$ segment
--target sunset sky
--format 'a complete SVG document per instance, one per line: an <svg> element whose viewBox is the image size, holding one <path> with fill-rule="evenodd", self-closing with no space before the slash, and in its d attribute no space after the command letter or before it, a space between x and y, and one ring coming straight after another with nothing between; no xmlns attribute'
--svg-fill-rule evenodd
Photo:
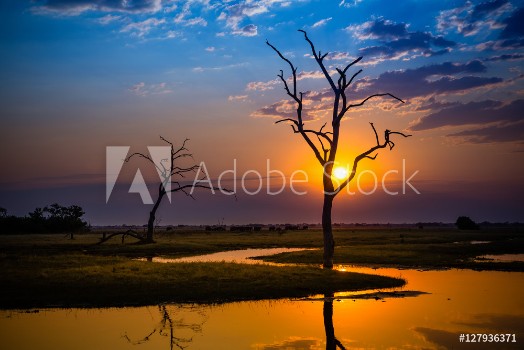
<svg viewBox="0 0 524 350"><path fill-rule="evenodd" d="M284 124L273 124L279 118L293 116L294 108L277 77L281 68L287 78L290 68L265 44L266 38L298 67L298 89L304 92L307 127L318 127L327 121L331 101L329 87L311 56L310 48L298 29L305 29L319 51L330 53L324 62L332 74L358 56L364 57L354 71L364 70L351 90L350 99L357 102L370 94L389 92L405 100L404 104L391 99L374 99L359 109L352 109L343 123L338 162L343 166L376 143L369 122L373 122L381 136L386 128L412 134L410 138L395 138L394 150L381 150L376 160L362 160L358 171L371 170L377 175L378 187L374 195L340 193L334 204L334 222L381 222L454 221L461 214L478 221L524 221L524 1L401 1L367 0L341 1L299 0L187 1L137 0L81 0L13 1L0 2L0 112L0 205L14 215L25 215L36 207L53 203L82 205L91 224L146 224L149 206L141 204L139 194L126 192L139 168L155 195L156 170L139 158L125 164L107 204L106 199L106 146L131 146L130 152L147 152L147 146L163 146L160 135L179 145L186 137L196 165L204 161L213 184L222 172L231 169L236 161L239 191L237 198L204 190L194 192L195 201L179 193L160 207L161 224L212 224L224 219L225 223L320 222L322 169L303 140ZM252 197L241 190L241 176L250 169L262 173L263 192ZM271 169L283 172L287 187L280 196L267 195L266 184L281 185L274 173L267 174L268 159ZM299 169L308 174L308 181L294 186L307 194L295 195L289 187L290 176ZM374 182L369 172L360 177L360 188L369 192ZM386 189L400 192L395 197L384 193L380 179L389 170L399 170L386 178ZM403 164L406 178L417 172L410 182L421 194L408 187L402 194ZM257 189L258 183L252 171L245 178L248 189ZM349 189L359 192L355 182Z"/></svg>

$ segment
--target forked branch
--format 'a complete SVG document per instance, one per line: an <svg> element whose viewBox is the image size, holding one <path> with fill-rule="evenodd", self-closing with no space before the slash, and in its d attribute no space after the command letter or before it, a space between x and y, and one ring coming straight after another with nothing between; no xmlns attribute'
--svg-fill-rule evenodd
<svg viewBox="0 0 524 350"><path fill-rule="evenodd" d="M335 188L334 195L338 194L344 187L348 185L355 176L358 165L361 160L367 158L372 160L376 159L378 154L370 155L380 149L388 147L391 151L395 144L391 141L390 136L393 135L398 135L402 136L406 138L412 136L412 135L386 129L384 133L384 142L380 143L378 134L375 127L373 123L369 123L374 133L376 140L376 145L370 148L366 151L360 154L354 159L352 168L351 172L346 180L340 184L338 188Z"/></svg>

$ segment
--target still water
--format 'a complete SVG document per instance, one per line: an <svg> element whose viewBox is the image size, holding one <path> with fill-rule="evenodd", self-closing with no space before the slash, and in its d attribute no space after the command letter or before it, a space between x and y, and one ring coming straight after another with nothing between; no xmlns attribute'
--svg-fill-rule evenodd
<svg viewBox="0 0 524 350"><path fill-rule="evenodd" d="M342 270L372 273L405 278L409 283L402 289L422 291L430 293L414 297L379 299L358 299L344 298L348 293L337 294L334 299L298 300L285 300L229 303L215 306L173 305L125 308L89 309L44 309L37 312L0 311L0 349L158 349L251 349L255 350L298 349L302 350L333 349L337 342L346 349L524 349L524 273L462 270L429 271L360 268L348 266L337 266ZM516 343L459 343L461 333L515 333Z"/></svg>

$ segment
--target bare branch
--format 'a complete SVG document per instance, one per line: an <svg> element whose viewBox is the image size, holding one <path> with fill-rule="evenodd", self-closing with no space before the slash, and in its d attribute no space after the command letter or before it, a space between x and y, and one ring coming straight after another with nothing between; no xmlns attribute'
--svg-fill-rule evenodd
<svg viewBox="0 0 524 350"><path fill-rule="evenodd" d="M306 41L310 44L313 55L329 83L333 91L337 94L338 94L338 90L334 83L325 66L323 63L323 59L325 58L327 54L320 56L320 55L316 53L316 50L313 43L309 38L307 35L306 31L302 30L298 30L298 31L303 33Z"/></svg>
<svg viewBox="0 0 524 350"><path fill-rule="evenodd" d="M278 76L283 83L286 91L289 96L294 99L297 104L297 120L290 118L284 118L276 122L277 123L284 121L290 121L296 125L296 129L293 125L291 125L294 133L300 133L301 135L314 153L318 161L323 165L325 161L316 145L311 140L303 129L302 114L302 103L303 93L301 92L297 96L297 81L296 72L297 70L294 66L276 47L271 44L266 40L266 44L272 48L279 56L282 59L287 62L291 69L292 73L293 89L292 93L287 82L283 75L283 71L281 70Z"/></svg>
<svg viewBox="0 0 524 350"><path fill-rule="evenodd" d="M291 118L286 118L279 120L274 123L276 124L287 121L293 122L294 124L298 126L298 122L295 120Z"/></svg>
<svg viewBox="0 0 524 350"><path fill-rule="evenodd" d="M296 96L297 91L296 90L296 69L290 60L285 57L280 51L266 40L266 44L270 46L281 58L282 59L288 63L293 73L293 96L297 97ZM284 80L282 74L281 75L281 79ZM286 89L287 87L287 82L286 84ZM286 90L289 92L289 89Z"/></svg>
<svg viewBox="0 0 524 350"><path fill-rule="evenodd" d="M350 175L344 182L340 184L338 188L334 190L335 195L339 193L343 188L349 184L351 180L355 177L357 168L360 161L365 158L375 160L378 154L371 156L371 154L380 149L385 148L389 146L390 150L393 148L394 144L390 139L390 135L397 134L407 138L413 135L408 135L401 132L392 132L386 129L384 133L385 140L382 144L379 142L378 135L375 128L373 123L370 123L376 137L377 142L376 146L372 147L366 151L355 157Z"/></svg>
<svg viewBox="0 0 524 350"><path fill-rule="evenodd" d="M353 81L357 75L358 76L363 70L361 68L360 70L353 74L353 75L349 81L345 86L344 89L345 89L350 86Z"/></svg>
<svg viewBox="0 0 524 350"><path fill-rule="evenodd" d="M371 121L370 124L374 132L376 138L376 142L378 146L379 144L379 140L378 135L373 123Z"/></svg>
<svg viewBox="0 0 524 350"><path fill-rule="evenodd" d="M352 104L348 106L348 110L350 108L361 106L365 104L366 102L372 98L377 97L385 96L389 96L403 103L405 103L403 100L397 97L390 93L383 93L379 94L375 94L371 95L366 98L361 102L356 104Z"/></svg>
<svg viewBox="0 0 524 350"><path fill-rule="evenodd" d="M346 72L349 68L357 63L361 60L362 60L363 57L358 57L358 58L354 60L354 61L350 63L344 68L343 72L346 73Z"/></svg>

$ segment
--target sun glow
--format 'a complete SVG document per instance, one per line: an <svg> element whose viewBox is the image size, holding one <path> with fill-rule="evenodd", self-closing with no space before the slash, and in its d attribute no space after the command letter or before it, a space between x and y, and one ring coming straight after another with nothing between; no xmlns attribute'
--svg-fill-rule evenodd
<svg viewBox="0 0 524 350"><path fill-rule="evenodd" d="M333 171L333 176L337 179L342 180L346 179L348 175L348 171L347 168L339 166L340 167L336 167Z"/></svg>

